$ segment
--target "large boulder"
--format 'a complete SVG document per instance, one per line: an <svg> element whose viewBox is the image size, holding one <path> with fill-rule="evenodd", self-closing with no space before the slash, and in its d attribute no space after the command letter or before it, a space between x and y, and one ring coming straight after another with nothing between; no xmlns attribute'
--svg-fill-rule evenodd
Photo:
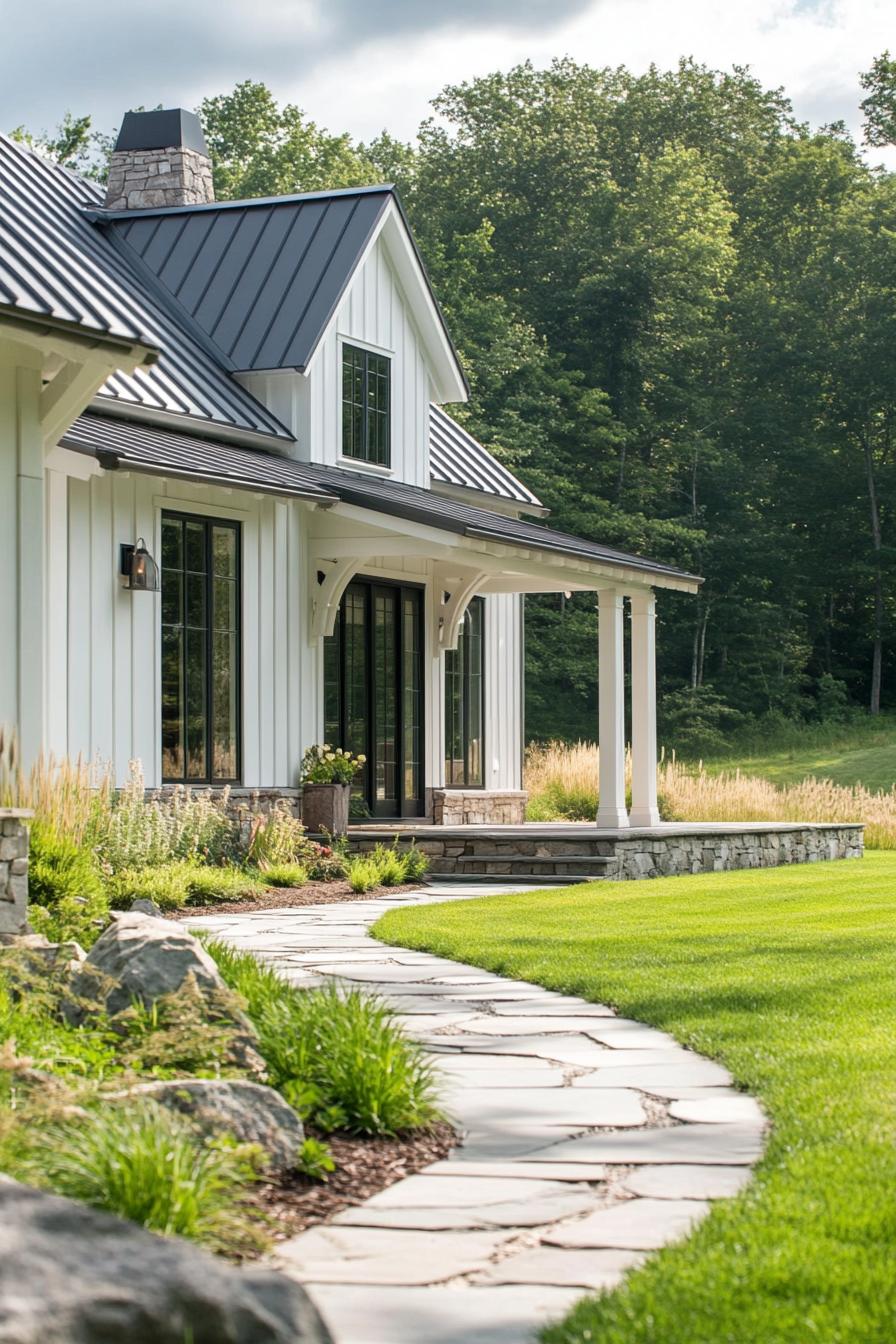
<svg viewBox="0 0 896 1344"><path fill-rule="evenodd" d="M266 1152L271 1171L285 1172L295 1168L298 1150L304 1139L303 1126L295 1112L275 1089L249 1081L226 1079L188 1079L144 1083L129 1089L125 1096L149 1100L186 1116L205 1136L212 1137L228 1133L240 1142L256 1143Z"/></svg>
<svg viewBox="0 0 896 1344"><path fill-rule="evenodd" d="M112 1016L129 1008L136 1001L147 1007L177 992L191 979L215 1013L232 997L215 963L199 941L181 924L134 911L118 913L92 948L81 968L71 979L71 1002L66 1012L72 1021L83 1020L92 1004ZM246 1016L234 1008L228 1015L238 1028L232 1053L233 1061L258 1077L265 1074L264 1062L254 1045L257 1034Z"/></svg>
<svg viewBox="0 0 896 1344"><path fill-rule="evenodd" d="M313 1344L333 1344L330 1335L303 1288L273 1271L235 1268L183 1240L156 1236L138 1226L72 1201L0 1178L0 1344L163 1344Z"/></svg>

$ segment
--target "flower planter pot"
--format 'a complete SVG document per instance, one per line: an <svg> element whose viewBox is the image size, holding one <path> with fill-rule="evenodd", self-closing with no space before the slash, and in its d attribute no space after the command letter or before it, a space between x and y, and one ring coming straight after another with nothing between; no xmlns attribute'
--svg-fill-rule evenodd
<svg viewBox="0 0 896 1344"><path fill-rule="evenodd" d="M351 787L346 784L323 784L307 783L303 785L302 798L302 820L307 832L312 834L327 833L333 836L344 836L348 830L349 807Z"/></svg>

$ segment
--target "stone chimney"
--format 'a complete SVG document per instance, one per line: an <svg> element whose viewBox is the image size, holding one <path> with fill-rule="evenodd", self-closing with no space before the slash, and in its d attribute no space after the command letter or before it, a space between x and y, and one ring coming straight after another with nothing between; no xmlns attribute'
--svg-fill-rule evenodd
<svg viewBox="0 0 896 1344"><path fill-rule="evenodd" d="M111 157L105 205L110 210L135 210L212 203L214 199L212 167L201 125L195 113L180 109L126 113Z"/></svg>

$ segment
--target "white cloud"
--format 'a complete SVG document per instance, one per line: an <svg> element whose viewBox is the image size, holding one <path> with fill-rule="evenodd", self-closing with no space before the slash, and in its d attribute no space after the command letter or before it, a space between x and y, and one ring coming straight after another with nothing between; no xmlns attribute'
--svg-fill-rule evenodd
<svg viewBox="0 0 896 1344"><path fill-rule="evenodd" d="M91 112L97 125L110 128L129 105L159 103L193 106L204 95L226 91L242 78L261 79L327 127L367 138L386 126L394 133L410 138L440 88L530 58L538 65L565 54L596 65L624 64L639 72L652 63L668 69L684 54L719 69L747 64L766 85L784 86L799 116L816 124L841 118L859 135L859 75L885 47L894 45L891 0L583 0L460 0L450 8L405 0L250 0L222 5L219 0L155 0L154 5L124 8L115 0L85 0L75 9L68 0L13 0L14 14L7 17L4 79L0 83L0 128L23 122L35 128L52 126L66 109Z"/></svg>

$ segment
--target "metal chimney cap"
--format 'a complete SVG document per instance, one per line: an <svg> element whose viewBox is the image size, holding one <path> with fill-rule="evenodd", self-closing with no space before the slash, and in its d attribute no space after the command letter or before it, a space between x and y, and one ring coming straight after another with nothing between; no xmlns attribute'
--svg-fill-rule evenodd
<svg viewBox="0 0 896 1344"><path fill-rule="evenodd" d="M114 147L115 151L132 151L155 150L181 147L191 149L208 157L208 151L201 124L195 113L180 108L125 113L119 133Z"/></svg>

